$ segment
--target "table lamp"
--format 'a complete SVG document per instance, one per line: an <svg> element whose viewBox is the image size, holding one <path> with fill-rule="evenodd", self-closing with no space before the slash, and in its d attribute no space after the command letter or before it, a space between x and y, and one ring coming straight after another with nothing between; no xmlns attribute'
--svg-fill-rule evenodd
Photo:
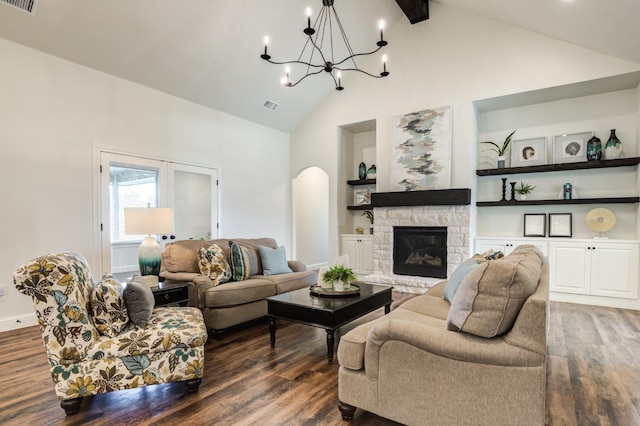
<svg viewBox="0 0 640 426"><path fill-rule="evenodd" d="M140 272L144 280L150 287L154 287L158 286L158 278L160 270L161 256L161 248L154 235L161 234L168 234L174 232L174 220L173 209L167 208L141 207L143 208L124 208L125 230L125 234L130 235L145 235L145 238L138 248L138 255Z"/></svg>

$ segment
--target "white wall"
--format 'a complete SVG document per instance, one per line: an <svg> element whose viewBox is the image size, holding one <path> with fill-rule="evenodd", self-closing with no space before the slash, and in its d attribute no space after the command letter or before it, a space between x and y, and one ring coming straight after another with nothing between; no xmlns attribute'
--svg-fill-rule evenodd
<svg viewBox="0 0 640 426"><path fill-rule="evenodd" d="M83 254L96 271L99 263L94 238L96 206L93 186L93 153L96 146L110 147L119 151L219 168L221 233L222 237L273 237L290 252L291 188L289 138L287 134L214 110L0 39L0 139L2 160L0 170L0 225L3 247L0 254L0 285L6 288L5 301L0 301L0 331L14 327L19 318L24 326L34 320L31 300L14 289L11 276L15 269L31 258L54 251L70 250Z"/></svg>
<svg viewBox="0 0 640 426"><path fill-rule="evenodd" d="M327 261L328 251L329 205L329 179L326 172L316 167L312 167L302 171L293 181L293 199L298 201L294 207L294 220L298 225L295 229L295 245L296 259L303 261L309 268L316 268Z"/></svg>
<svg viewBox="0 0 640 426"><path fill-rule="evenodd" d="M377 191L389 191L391 120L394 115L451 105L453 110L452 187L474 187L477 149L476 118L472 101L639 70L640 65L611 57L431 2L429 20L412 26L404 17L388 30L390 77L379 81L361 76L343 77L344 91L333 93L292 133L292 168L297 169L316 165L330 172L330 200L336 204L339 187L347 184L335 178L338 149L335 127L376 118L377 128ZM338 221L335 215L330 221L330 257L338 251ZM372 67L379 66L379 58L371 58Z"/></svg>

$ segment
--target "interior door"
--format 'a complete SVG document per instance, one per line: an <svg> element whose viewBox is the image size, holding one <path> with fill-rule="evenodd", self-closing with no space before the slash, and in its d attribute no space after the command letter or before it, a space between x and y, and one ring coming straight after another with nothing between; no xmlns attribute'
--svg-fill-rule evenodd
<svg viewBox="0 0 640 426"><path fill-rule="evenodd" d="M218 237L218 194L217 190L218 180L218 174L216 169L173 163L168 163L168 187L168 205L174 208L175 226L174 234L177 239L209 239Z"/></svg>

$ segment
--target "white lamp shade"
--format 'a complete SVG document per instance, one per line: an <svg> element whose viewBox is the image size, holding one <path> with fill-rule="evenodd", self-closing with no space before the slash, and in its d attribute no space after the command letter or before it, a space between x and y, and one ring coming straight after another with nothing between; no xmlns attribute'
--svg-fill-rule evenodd
<svg viewBox="0 0 640 426"><path fill-rule="evenodd" d="M169 208L162 208L143 207L139 208L124 208L125 230L126 235L143 235L166 234L174 232L174 220L173 209Z"/></svg>

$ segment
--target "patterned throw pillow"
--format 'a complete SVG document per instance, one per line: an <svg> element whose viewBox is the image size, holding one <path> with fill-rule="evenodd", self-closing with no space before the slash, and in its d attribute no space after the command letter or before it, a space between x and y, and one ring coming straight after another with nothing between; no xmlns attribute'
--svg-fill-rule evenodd
<svg viewBox="0 0 640 426"><path fill-rule="evenodd" d="M250 252L248 248L230 240L230 254L232 273L232 279L235 281L241 281L247 279L252 275L252 271L251 267L252 263Z"/></svg>
<svg viewBox="0 0 640 426"><path fill-rule="evenodd" d="M223 251L218 245L214 244L207 248L201 247L198 251L198 263L200 272L210 278L214 286L227 282L231 279L231 270Z"/></svg>
<svg viewBox="0 0 640 426"><path fill-rule="evenodd" d="M129 320L127 309L123 297L123 286L110 274L105 274L100 282L92 289L90 302L94 323L100 334L110 337L116 337L124 328Z"/></svg>

